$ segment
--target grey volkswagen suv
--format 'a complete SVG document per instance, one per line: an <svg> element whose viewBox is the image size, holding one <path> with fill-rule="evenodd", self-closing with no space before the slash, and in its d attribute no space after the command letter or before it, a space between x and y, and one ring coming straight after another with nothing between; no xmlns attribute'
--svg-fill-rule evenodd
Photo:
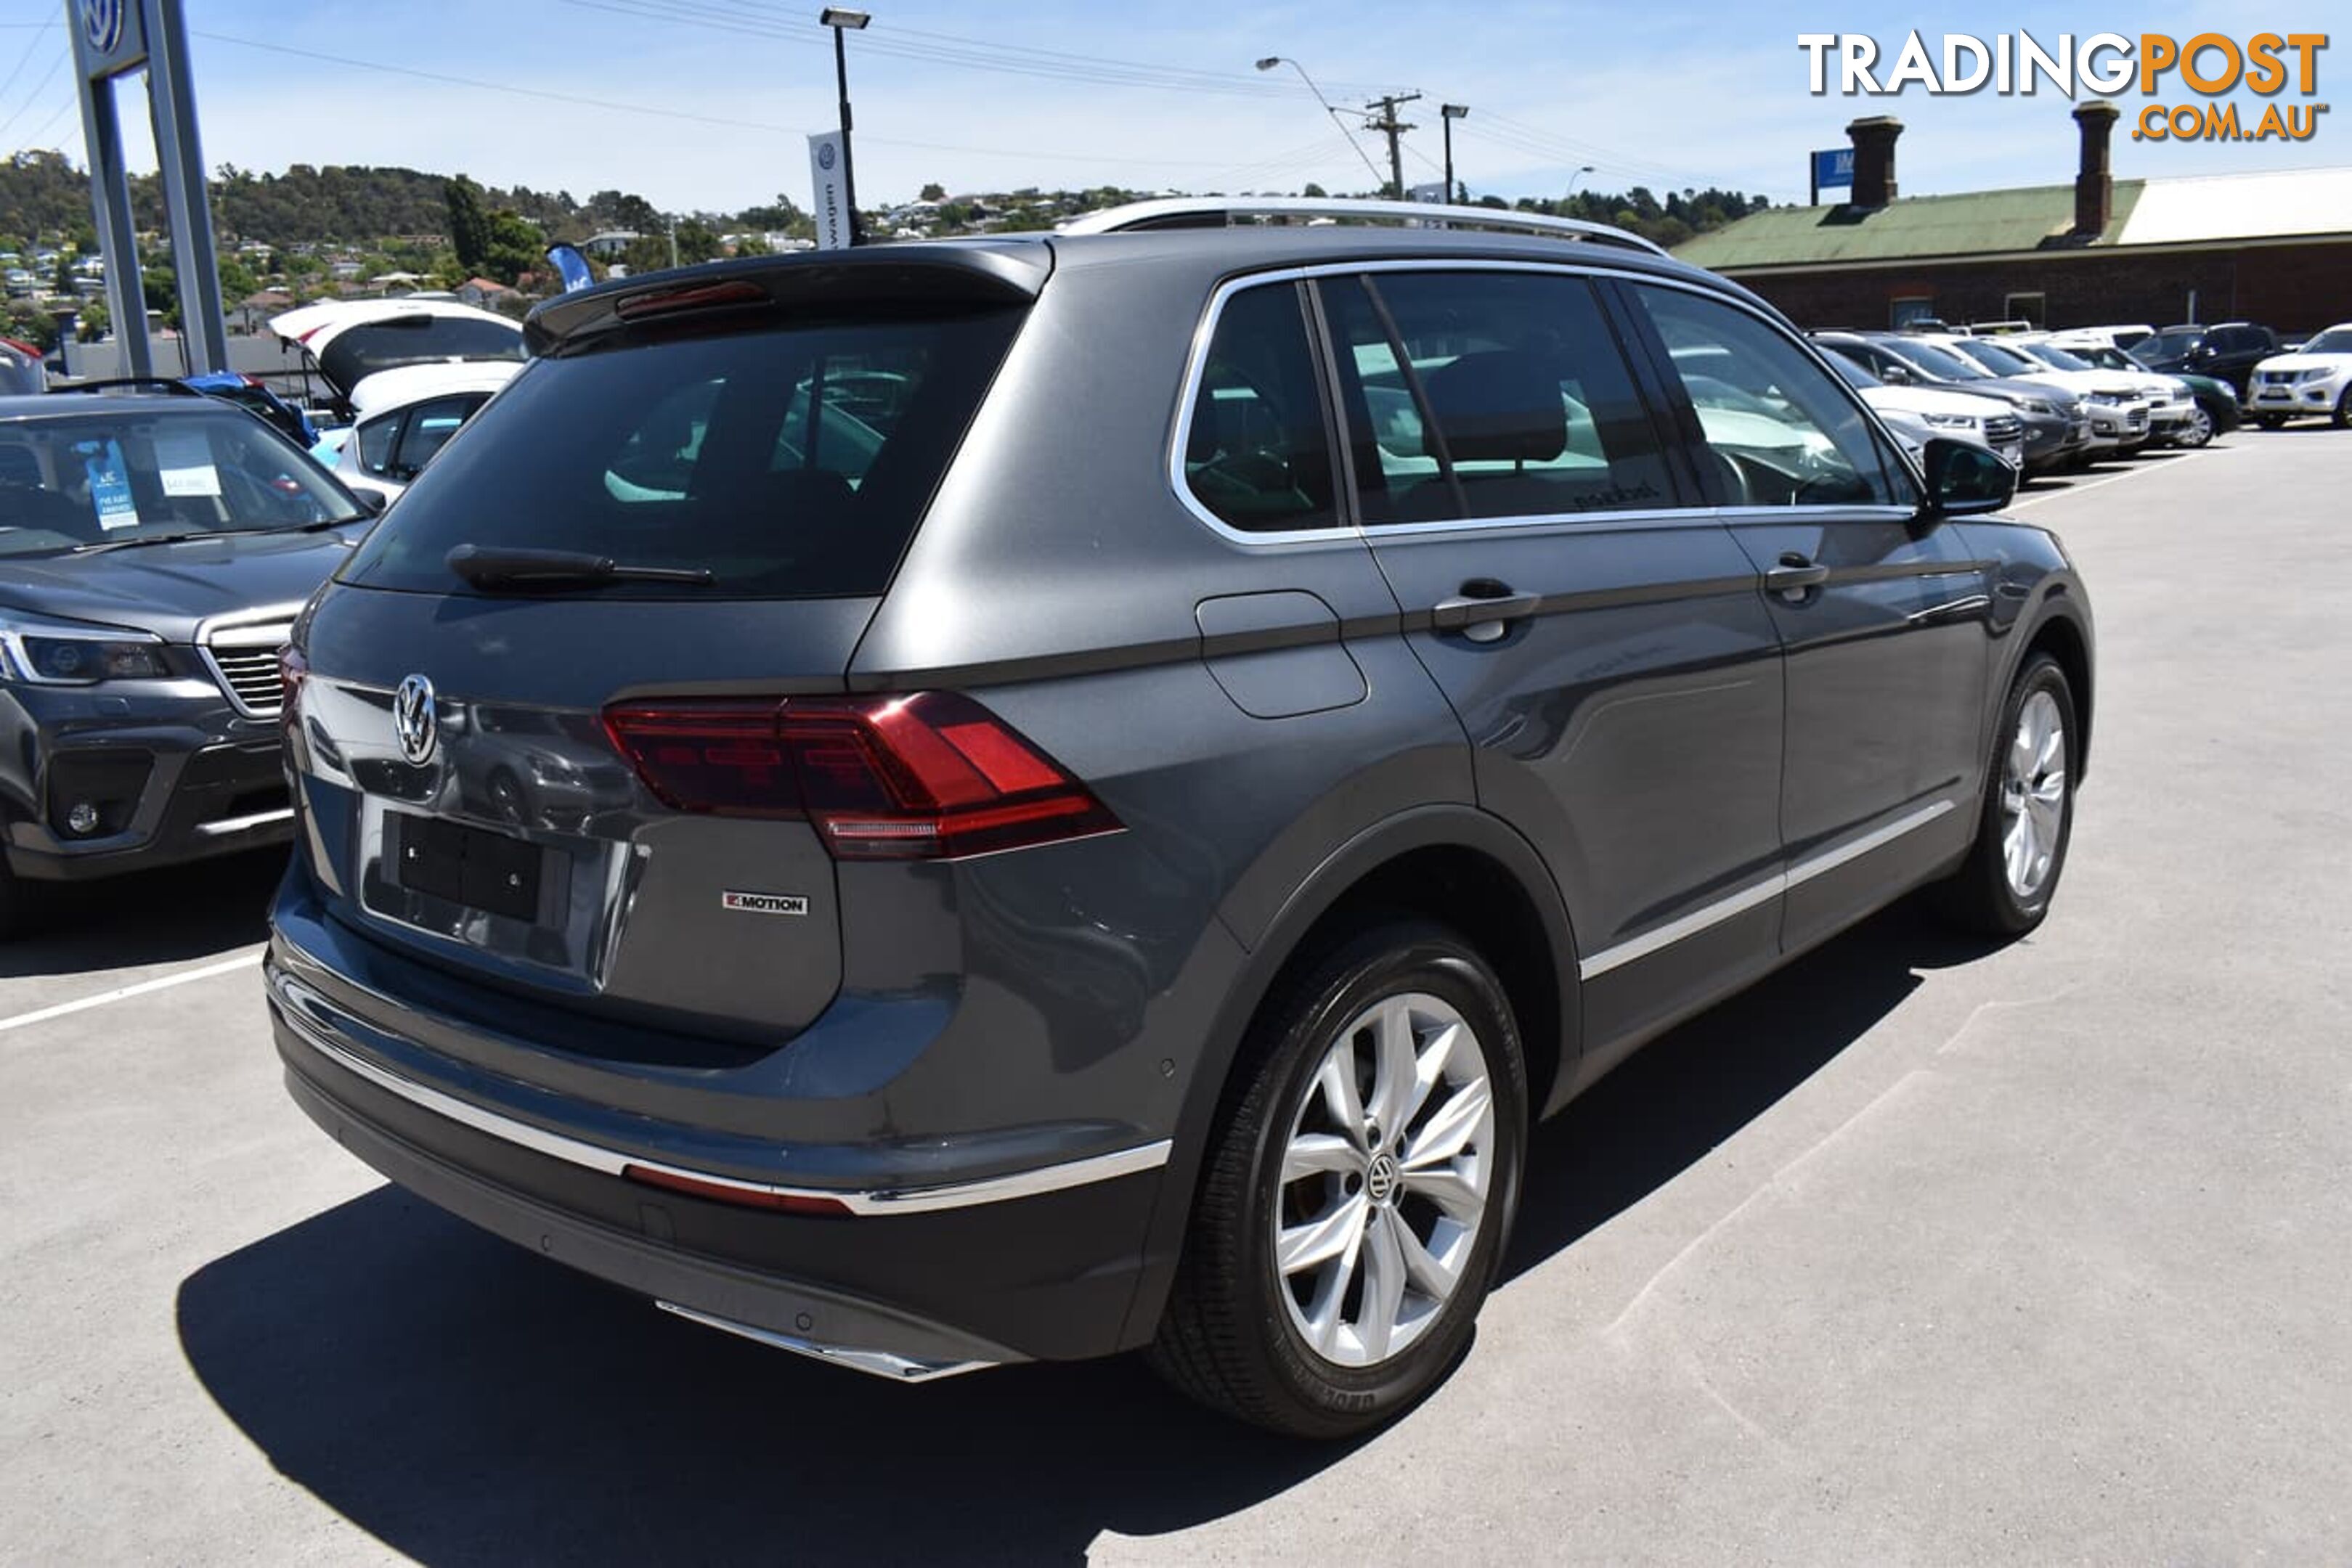
<svg viewBox="0 0 2352 1568"><path fill-rule="evenodd" d="M2068 558L2044 530L1995 518L2014 471L1981 450L1932 440L1918 470L1788 323L1745 291L1612 231L1526 221L1534 233L1233 223L1222 207L1131 208L1031 240L893 246L636 277L543 304L529 326L534 361L444 453L304 615L286 660L299 848L275 910L267 992L292 1095L352 1153L456 1214L700 1322L895 1379L1142 1348L1183 1389L1266 1427L1330 1436L1378 1422L1428 1389L1465 1345L1511 1227L1530 1129L1647 1039L1923 883L1979 928L2017 934L2041 921L2061 873L2091 719L2092 621ZM1677 377L1678 350L1737 355L1767 412L1703 423Z"/></svg>

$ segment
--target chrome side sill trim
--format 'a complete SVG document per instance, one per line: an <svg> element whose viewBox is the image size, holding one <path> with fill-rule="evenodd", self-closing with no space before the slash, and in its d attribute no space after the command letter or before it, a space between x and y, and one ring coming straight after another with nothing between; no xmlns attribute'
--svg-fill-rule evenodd
<svg viewBox="0 0 2352 1568"><path fill-rule="evenodd" d="M198 824L193 831L196 836L205 838L226 836L276 823L290 821L295 814L290 806L238 817Z"/></svg>
<svg viewBox="0 0 2352 1568"><path fill-rule="evenodd" d="M1818 853L1700 909L1582 960L1579 966L1579 979L1588 980L1661 950L1781 895L1798 885L1844 865L1937 820L1958 808L1956 800L1946 799L1930 803L1864 835Z"/></svg>
<svg viewBox="0 0 2352 1568"><path fill-rule="evenodd" d="M882 1351L829 1344L732 1321L657 1298L655 1303L660 1310L700 1324L771 1346L898 1383L921 1383L989 1368L999 1364L982 1361L945 1362L914 1359Z"/></svg>
<svg viewBox="0 0 2352 1568"><path fill-rule="evenodd" d="M617 1177L632 1166L738 1191L749 1197L786 1197L831 1201L858 1216L932 1212L1038 1196L1158 1168L1171 1158L1172 1140L1162 1140L1110 1153L967 1182L930 1186L857 1191L761 1183L623 1153L541 1128L450 1095L377 1064L335 1042L310 1015L312 1010L331 1010L321 996L279 971L270 970L268 984L280 1004L278 1014L312 1050L378 1087L472 1129L557 1159Z"/></svg>

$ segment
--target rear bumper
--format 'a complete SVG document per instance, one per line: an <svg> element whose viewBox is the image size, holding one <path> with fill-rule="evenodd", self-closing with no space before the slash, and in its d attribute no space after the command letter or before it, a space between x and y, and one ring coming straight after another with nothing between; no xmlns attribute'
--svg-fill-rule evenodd
<svg viewBox="0 0 2352 1568"><path fill-rule="evenodd" d="M520 1245L639 1293L682 1315L806 1354L905 1382L1027 1359L1076 1359L1119 1351L1168 1149L1161 1144L973 1180L940 1182L935 1165L899 1187L751 1183L718 1166L626 1148L494 1105L456 1062L436 1077L430 1055L338 1008L273 961L268 970L274 1033L293 1099L352 1154L417 1195ZM723 1201L646 1183L643 1170L733 1184L753 1201ZM755 1206L760 1192L793 1200L829 1199L847 1212L804 1213Z"/></svg>

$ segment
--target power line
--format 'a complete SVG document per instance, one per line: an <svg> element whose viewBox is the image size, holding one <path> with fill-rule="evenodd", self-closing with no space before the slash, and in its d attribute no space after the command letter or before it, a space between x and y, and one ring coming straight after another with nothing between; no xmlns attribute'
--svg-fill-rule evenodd
<svg viewBox="0 0 2352 1568"><path fill-rule="evenodd" d="M500 83L382 61L361 59L194 28L191 36L215 42L345 67L546 101L790 136L806 135L803 129L772 123ZM1210 160L1140 159L1117 155L982 147L898 138L861 136L860 141L869 144L978 156L1028 159L1105 165L1130 165L1196 170L1213 166Z"/></svg>
<svg viewBox="0 0 2352 1568"><path fill-rule="evenodd" d="M5 135L7 128L15 123L43 94L62 70L70 53L68 49L60 52L48 72L33 89L23 104L4 120L0 120L0 135Z"/></svg>
<svg viewBox="0 0 2352 1568"><path fill-rule="evenodd" d="M10 26L29 26L36 29L34 37L30 39L16 64L4 82L0 80L0 99L5 99L33 57L42 40L41 34L48 32L55 23L15 24Z"/></svg>
<svg viewBox="0 0 2352 1568"><path fill-rule="evenodd" d="M1104 86L1142 87L1262 99L1296 98L1297 89L1244 75L1047 49L892 26L863 34L856 44L860 53ZM647 20L684 23L814 47L824 41L825 31L819 24L781 18L759 9L709 0L563 0L569 5ZM1349 83L1343 90L1380 91Z"/></svg>

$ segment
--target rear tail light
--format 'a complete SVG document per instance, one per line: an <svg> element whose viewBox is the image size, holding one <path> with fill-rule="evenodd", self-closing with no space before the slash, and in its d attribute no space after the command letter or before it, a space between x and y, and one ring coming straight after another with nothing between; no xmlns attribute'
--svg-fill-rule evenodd
<svg viewBox="0 0 2352 1568"><path fill-rule="evenodd" d="M1119 831L1120 824L1084 785L976 702L953 692L877 697L614 706L604 716L610 737L654 794L677 810L728 816L808 819L832 852L845 859L949 859Z"/></svg>

